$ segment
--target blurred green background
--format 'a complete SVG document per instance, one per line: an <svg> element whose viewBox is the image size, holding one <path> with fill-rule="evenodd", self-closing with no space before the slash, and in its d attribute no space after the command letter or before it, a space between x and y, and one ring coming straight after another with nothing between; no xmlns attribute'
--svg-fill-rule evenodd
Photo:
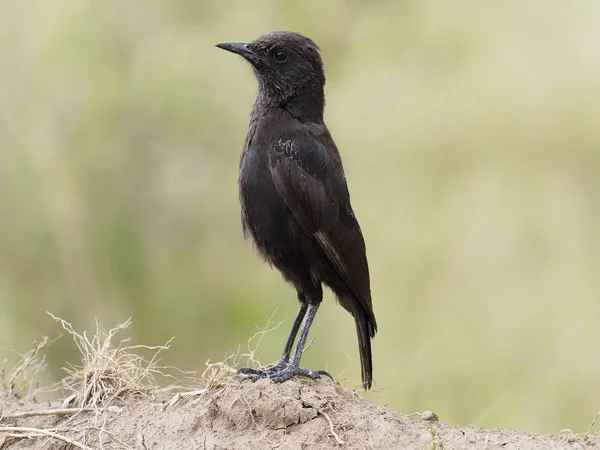
<svg viewBox="0 0 600 450"><path fill-rule="evenodd" d="M0 3L0 346L25 352L37 335L58 335L59 329L46 310L71 321L77 330L92 330L95 316L108 328L132 316L135 342L156 345L176 336L164 362L188 370L203 370L205 359L218 360L242 346L270 318L287 322L264 338L256 356L265 363L278 358L297 307L294 291L260 260L241 235L237 191L237 166L256 87L251 68L239 58L212 47L222 40L250 40L266 31L288 29L306 33L320 45L328 76L326 120L343 156L354 207L366 238L379 331L373 343L376 389L367 397L405 412L432 409L446 422L557 432L565 427L584 432L600 405L600 2L589 0L532 2L359 1L251 2L182 0L160 1L27 0ZM312 332L315 341L303 359L304 366L328 369L350 387L358 386L360 373L353 321L328 291ZM64 361L76 362L73 345L64 337L49 349L52 377L59 378Z"/></svg>

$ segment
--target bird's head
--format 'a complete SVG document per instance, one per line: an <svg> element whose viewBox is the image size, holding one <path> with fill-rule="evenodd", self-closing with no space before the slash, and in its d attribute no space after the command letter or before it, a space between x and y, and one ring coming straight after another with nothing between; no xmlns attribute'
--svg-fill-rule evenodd
<svg viewBox="0 0 600 450"><path fill-rule="evenodd" d="M225 42L216 44L217 47L242 56L252 65L258 78L261 93L271 101L279 104L291 101L297 96L305 97L305 101L311 101L311 97L323 97L323 87L325 83L325 78L322 60L319 54L319 47L310 39L298 33L282 31L268 33L263 35L251 42Z"/></svg>

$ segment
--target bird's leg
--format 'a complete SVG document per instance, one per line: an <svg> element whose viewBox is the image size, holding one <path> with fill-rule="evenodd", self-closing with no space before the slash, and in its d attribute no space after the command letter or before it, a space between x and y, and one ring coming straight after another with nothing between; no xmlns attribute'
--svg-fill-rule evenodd
<svg viewBox="0 0 600 450"><path fill-rule="evenodd" d="M274 365L265 369L257 369L246 367L241 368L236 372L244 374L261 375L264 377L268 377L269 373L278 371L285 367L288 363L293 345L307 310L308 306L304 301L304 297L299 295L301 301L300 306L293 324L292 328L288 337L281 356L278 362Z"/></svg>
<svg viewBox="0 0 600 450"><path fill-rule="evenodd" d="M293 325L287 340L282 354L279 361L275 366L284 365L289 362L291 351L298 332L306 314L308 307L307 303L301 303Z"/></svg>
<svg viewBox="0 0 600 450"><path fill-rule="evenodd" d="M319 306L319 303L308 305L305 318L300 331L300 336L290 362L282 366L278 366L276 370L272 370L264 371L260 374L250 373L248 377L253 380L267 377L276 382L283 382L288 380L295 376L305 376L314 379L320 378L321 375L325 375L333 380L333 378L326 370L313 370L300 368L299 364L307 339L309 331Z"/></svg>
<svg viewBox="0 0 600 450"><path fill-rule="evenodd" d="M270 376L273 381L280 382L286 381L296 375L305 376L314 379L320 378L321 375L325 375L333 380L333 378L326 370L312 370L298 367L306 344L308 336L308 334L317 311L321 303L309 304L306 314L300 333L299 339L290 362L283 370Z"/></svg>

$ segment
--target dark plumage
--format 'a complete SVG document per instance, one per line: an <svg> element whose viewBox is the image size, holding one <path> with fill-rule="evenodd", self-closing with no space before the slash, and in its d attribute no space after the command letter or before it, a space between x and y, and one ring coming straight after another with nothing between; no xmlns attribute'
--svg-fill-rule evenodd
<svg viewBox="0 0 600 450"><path fill-rule="evenodd" d="M292 32L273 32L262 36L250 43L228 42L217 44L219 48L241 55L252 65L258 80L258 94L251 113L249 128L240 162L239 189L244 234L251 236L262 256L281 271L285 279L296 287L300 308L278 364L264 370L239 369L254 379L265 377L281 382L299 374L313 378L329 374L325 371L302 369L299 364L310 326L322 299L322 283L330 287L336 295L339 302L355 319L359 345L363 386L370 389L372 382L372 367L371 340L377 328L371 300L369 274L364 241L358 222L353 212L339 152L323 121L325 76L318 46L306 36ZM296 335L301 327L300 338L290 361L290 355Z"/></svg>

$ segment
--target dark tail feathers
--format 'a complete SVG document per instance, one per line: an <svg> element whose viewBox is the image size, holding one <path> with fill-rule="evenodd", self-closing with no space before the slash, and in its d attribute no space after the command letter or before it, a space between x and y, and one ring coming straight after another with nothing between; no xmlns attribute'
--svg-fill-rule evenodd
<svg viewBox="0 0 600 450"><path fill-rule="evenodd" d="M354 311L354 316L358 340L361 365L361 371L363 387L367 390L371 388L373 379L373 371L371 345L371 338L374 337L376 329L376 324L372 323L365 312L359 306L359 311Z"/></svg>

